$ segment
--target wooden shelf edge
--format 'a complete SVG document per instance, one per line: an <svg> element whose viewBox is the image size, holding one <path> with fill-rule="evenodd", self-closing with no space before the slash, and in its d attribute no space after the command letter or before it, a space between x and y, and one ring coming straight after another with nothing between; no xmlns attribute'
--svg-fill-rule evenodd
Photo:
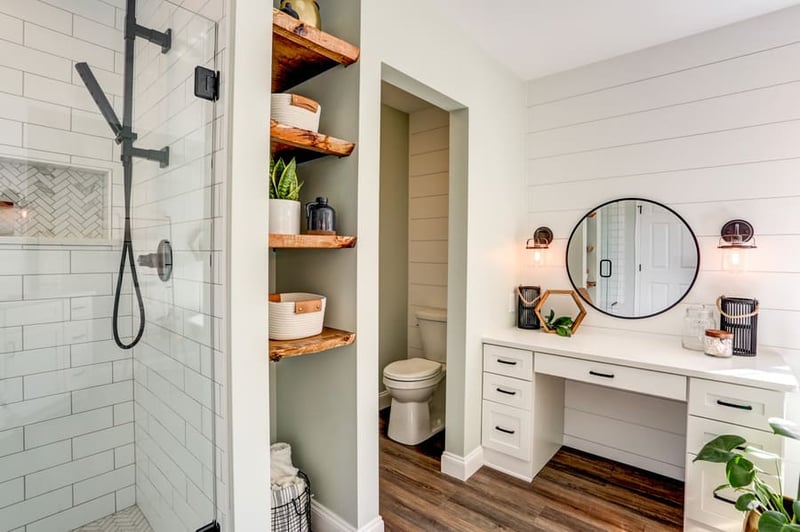
<svg viewBox="0 0 800 532"><path fill-rule="evenodd" d="M269 247L279 249L289 249L293 248L300 249L304 248L309 249L333 249L352 248L356 246L357 237L353 236L338 235L282 234L269 234Z"/></svg>
<svg viewBox="0 0 800 532"><path fill-rule="evenodd" d="M278 153L292 149L306 150L322 154L342 157L350 155L355 147L354 143L311 131L288 126L271 119L270 124L270 135L273 146L273 152Z"/></svg>
<svg viewBox="0 0 800 532"><path fill-rule="evenodd" d="M355 341L356 333L332 328L324 327L320 335L294 340L269 340L269 354L270 360L277 362L285 358L293 357L317 353L349 345Z"/></svg>
<svg viewBox="0 0 800 532"><path fill-rule="evenodd" d="M278 8L273 8L273 33L296 44L338 63L345 66L355 63L359 59L360 51L358 47L350 43L307 24L282 12Z"/></svg>

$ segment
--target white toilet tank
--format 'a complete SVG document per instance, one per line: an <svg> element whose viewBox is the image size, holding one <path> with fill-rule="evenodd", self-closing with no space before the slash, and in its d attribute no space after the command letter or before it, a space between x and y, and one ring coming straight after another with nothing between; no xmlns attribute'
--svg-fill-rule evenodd
<svg viewBox="0 0 800 532"><path fill-rule="evenodd" d="M443 309L428 308L417 310L415 314L419 326L424 358L442 363L446 363L447 320L447 312Z"/></svg>

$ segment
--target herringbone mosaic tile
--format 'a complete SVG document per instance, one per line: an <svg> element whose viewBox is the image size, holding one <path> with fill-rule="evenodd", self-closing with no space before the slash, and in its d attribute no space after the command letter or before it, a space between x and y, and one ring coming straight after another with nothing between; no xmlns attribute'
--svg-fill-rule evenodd
<svg viewBox="0 0 800 532"><path fill-rule="evenodd" d="M72 532L154 532L138 506L135 505L128 508L107 516L75 530Z"/></svg>
<svg viewBox="0 0 800 532"><path fill-rule="evenodd" d="M109 225L107 204L109 181L108 175L105 171L0 157L0 201L10 201L25 209L26 215L20 210L15 221L14 236L57 238L106 239Z"/></svg>

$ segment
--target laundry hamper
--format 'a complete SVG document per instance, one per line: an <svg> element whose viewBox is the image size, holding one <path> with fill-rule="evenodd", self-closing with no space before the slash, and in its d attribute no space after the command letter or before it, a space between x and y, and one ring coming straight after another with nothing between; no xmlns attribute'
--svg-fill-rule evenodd
<svg viewBox="0 0 800 532"><path fill-rule="evenodd" d="M310 518L311 498L310 483L308 477L300 470L297 475L304 480L302 487L294 484L272 492L271 519L271 532L311 532L311 522Z"/></svg>

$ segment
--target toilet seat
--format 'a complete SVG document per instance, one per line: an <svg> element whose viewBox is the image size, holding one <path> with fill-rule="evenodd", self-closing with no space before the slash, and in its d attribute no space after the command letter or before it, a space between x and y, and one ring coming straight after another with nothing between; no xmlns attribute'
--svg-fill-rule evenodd
<svg viewBox="0 0 800 532"><path fill-rule="evenodd" d="M442 370L442 364L422 358L412 358L393 362L386 366L383 373L383 377L393 381L406 382L417 382L431 379L439 375Z"/></svg>

